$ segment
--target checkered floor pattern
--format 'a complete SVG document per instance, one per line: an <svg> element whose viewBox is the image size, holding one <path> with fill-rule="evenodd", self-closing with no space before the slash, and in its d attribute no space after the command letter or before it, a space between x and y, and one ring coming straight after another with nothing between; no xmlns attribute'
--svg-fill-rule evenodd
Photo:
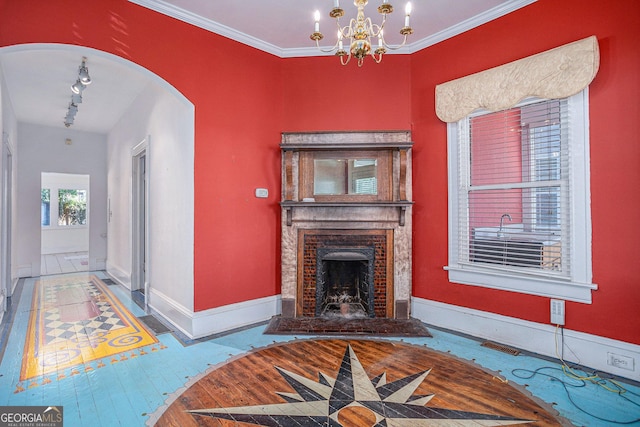
<svg viewBox="0 0 640 427"><path fill-rule="evenodd" d="M106 301L101 291L91 282L83 282L52 284L45 287L43 296L45 309L43 315L44 320L43 345L62 343L68 340L88 342L89 344L94 340L99 339L110 331L127 326L113 310L110 303ZM82 287L88 295L92 297L99 309L100 315L90 319L72 322L65 322L61 321L56 297L60 291L78 286Z"/></svg>

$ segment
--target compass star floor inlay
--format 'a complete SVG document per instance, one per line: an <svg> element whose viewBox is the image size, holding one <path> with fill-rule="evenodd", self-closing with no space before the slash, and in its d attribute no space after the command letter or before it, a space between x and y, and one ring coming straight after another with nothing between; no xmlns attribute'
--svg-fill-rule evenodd
<svg viewBox="0 0 640 427"><path fill-rule="evenodd" d="M403 343L371 340L310 339L275 345L257 350L212 369L176 398L158 420L156 426L246 426L255 425L275 427L325 426L390 427L456 426L498 426L507 425L552 426L568 425L538 402L517 388L473 364L433 350Z"/></svg>

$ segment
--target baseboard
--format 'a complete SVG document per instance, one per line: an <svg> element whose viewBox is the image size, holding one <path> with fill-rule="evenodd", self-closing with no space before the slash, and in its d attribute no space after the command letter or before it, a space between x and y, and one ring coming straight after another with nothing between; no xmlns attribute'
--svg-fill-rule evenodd
<svg viewBox="0 0 640 427"><path fill-rule="evenodd" d="M556 351L556 341L560 343L556 326L537 323L481 311L413 297L411 315L427 324L484 339L493 341L552 358L558 358ZM592 369L640 382L640 346L633 344L571 330L563 329L565 347L564 356L565 361L582 365ZM623 357L630 369L624 369L608 364L611 354Z"/></svg>
<svg viewBox="0 0 640 427"><path fill-rule="evenodd" d="M281 301L281 295L266 297L228 305L195 313L193 320L193 333L195 338L202 337L266 321L270 319L275 315L280 313Z"/></svg>
<svg viewBox="0 0 640 427"><path fill-rule="evenodd" d="M196 339L258 323L268 320L279 312L281 303L279 295L261 298L196 312L187 309L151 287L149 298L149 304L152 309L171 323L190 339Z"/></svg>
<svg viewBox="0 0 640 427"><path fill-rule="evenodd" d="M116 266L107 262L104 270L105 270L108 275L114 280L127 289L131 291L131 276L127 273Z"/></svg>
<svg viewBox="0 0 640 427"><path fill-rule="evenodd" d="M89 267L91 271L99 271L106 270L107 266L106 261L104 258L91 258L89 261Z"/></svg>
<svg viewBox="0 0 640 427"><path fill-rule="evenodd" d="M33 277L32 274L33 267L32 269L32 264L25 264L23 265L19 265L18 268L17 274L19 278L22 278Z"/></svg>

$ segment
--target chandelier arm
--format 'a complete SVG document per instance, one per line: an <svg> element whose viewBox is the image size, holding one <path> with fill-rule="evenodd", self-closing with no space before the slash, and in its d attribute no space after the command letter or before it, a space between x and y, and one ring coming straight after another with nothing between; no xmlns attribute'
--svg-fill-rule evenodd
<svg viewBox="0 0 640 427"><path fill-rule="evenodd" d="M373 24L371 26L371 37L382 37L384 40L384 35L382 31L383 29L384 24L381 25Z"/></svg>
<svg viewBox="0 0 640 427"><path fill-rule="evenodd" d="M316 41L316 45L319 50L324 53L330 53L336 50L338 46L339 42L337 41L332 48L325 49L319 46L319 40L314 40Z"/></svg>
<svg viewBox="0 0 640 427"><path fill-rule="evenodd" d="M378 57L376 57L376 53L374 52L375 53L371 53L371 56L376 63L380 63L382 61L383 53L384 52L380 52L378 55Z"/></svg>
<svg viewBox="0 0 640 427"><path fill-rule="evenodd" d="M351 38L353 37L355 33L354 29L357 28L357 22L355 18L351 18L348 26L344 28L348 28L349 29L349 33L346 36L346 38Z"/></svg>
<svg viewBox="0 0 640 427"><path fill-rule="evenodd" d="M345 26L343 27L340 25L339 18L336 18L336 22L338 31L344 40L345 39L350 39L351 37L351 27L349 26ZM349 31L345 33L348 29Z"/></svg>
<svg viewBox="0 0 640 427"><path fill-rule="evenodd" d="M384 47L390 50L397 50L405 46L407 39L408 35L404 35L404 37L402 43L398 45L391 45L387 44L383 37L383 41Z"/></svg>

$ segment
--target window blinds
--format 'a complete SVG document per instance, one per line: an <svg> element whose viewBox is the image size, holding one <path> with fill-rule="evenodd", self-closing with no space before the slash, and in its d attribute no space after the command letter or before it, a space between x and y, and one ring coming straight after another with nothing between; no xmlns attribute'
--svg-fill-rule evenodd
<svg viewBox="0 0 640 427"><path fill-rule="evenodd" d="M569 166L567 100L538 101L499 112L471 116L462 122L467 129L460 129L467 135L469 144L460 144L461 156L465 161L460 170L460 198L466 202L459 205L465 210L460 213L459 259L483 267L561 275L569 275L569 196Z"/></svg>

